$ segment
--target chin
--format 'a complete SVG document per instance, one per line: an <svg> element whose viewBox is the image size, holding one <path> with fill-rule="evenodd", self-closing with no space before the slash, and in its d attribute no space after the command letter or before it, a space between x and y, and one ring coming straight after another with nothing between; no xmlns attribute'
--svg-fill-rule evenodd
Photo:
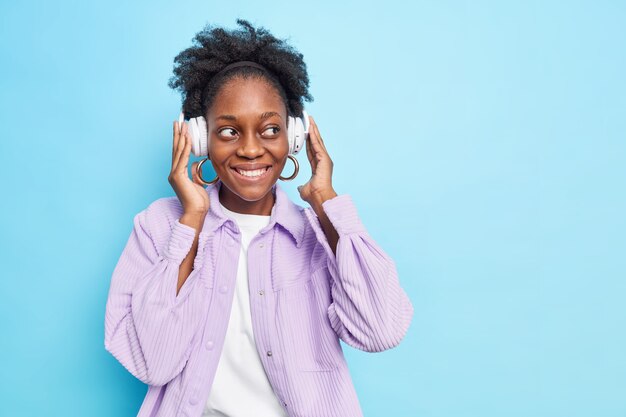
<svg viewBox="0 0 626 417"><path fill-rule="evenodd" d="M238 178L239 174L232 172L225 182L222 178L222 181L229 190L238 196L243 200L251 202L260 200L268 194L278 179L273 176L269 176L266 178L262 178L259 180L251 180Z"/></svg>
<svg viewBox="0 0 626 417"><path fill-rule="evenodd" d="M231 190L243 200L250 202L258 201L267 195L268 192L270 192L272 187L255 188L254 190L244 188L240 188Z"/></svg>

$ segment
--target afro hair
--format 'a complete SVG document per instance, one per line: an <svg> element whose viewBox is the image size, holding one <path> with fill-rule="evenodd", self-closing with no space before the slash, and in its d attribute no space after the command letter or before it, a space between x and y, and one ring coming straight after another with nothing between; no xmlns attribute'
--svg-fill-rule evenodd
<svg viewBox="0 0 626 417"><path fill-rule="evenodd" d="M183 99L182 108L187 117L205 116L220 88L227 82L236 77L261 77L275 87L286 104L288 115L299 117L302 113L304 100L311 102L314 98L308 93L309 80L303 55L287 44L286 40L278 39L262 27L255 28L246 20L238 19L237 23L242 27L237 30L225 30L224 28L208 25L193 38L193 45L179 53L174 60L174 74L168 82L169 87L180 91ZM257 63L268 69L270 74L255 67L245 66L235 67L215 76L229 64L243 60Z"/></svg>

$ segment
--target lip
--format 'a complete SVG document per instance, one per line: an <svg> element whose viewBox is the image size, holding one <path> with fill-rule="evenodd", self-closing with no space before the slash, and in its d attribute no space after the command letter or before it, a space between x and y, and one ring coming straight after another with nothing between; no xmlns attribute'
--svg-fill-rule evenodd
<svg viewBox="0 0 626 417"><path fill-rule="evenodd" d="M271 167L271 164L257 163L243 163L241 164L233 165L230 167L245 170L253 170L260 169L268 167Z"/></svg>
<svg viewBox="0 0 626 417"><path fill-rule="evenodd" d="M231 167L234 174L240 181L248 183L256 183L261 181L268 177L272 170L274 166L263 164L253 164L255 165L249 164L251 165L240 165ZM248 177L243 175L238 172L236 168L244 170L251 170L267 168L267 170L262 174L258 176L254 177Z"/></svg>

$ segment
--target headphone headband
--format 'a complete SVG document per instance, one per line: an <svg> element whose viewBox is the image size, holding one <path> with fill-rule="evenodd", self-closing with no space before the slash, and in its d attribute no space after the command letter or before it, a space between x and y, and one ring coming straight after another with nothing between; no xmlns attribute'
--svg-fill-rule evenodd
<svg viewBox="0 0 626 417"><path fill-rule="evenodd" d="M261 65L252 61L247 61L243 60L245 61L240 61L232 63L228 65L217 73L214 75L217 76L226 71L232 68L244 66L249 66L257 68L262 70L270 74L272 73L268 69Z"/></svg>

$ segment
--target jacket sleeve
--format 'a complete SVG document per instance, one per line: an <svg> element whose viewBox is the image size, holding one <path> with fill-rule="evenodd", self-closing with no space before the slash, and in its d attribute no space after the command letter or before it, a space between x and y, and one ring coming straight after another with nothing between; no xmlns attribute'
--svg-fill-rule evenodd
<svg viewBox="0 0 626 417"><path fill-rule="evenodd" d="M195 258L194 270L176 295L179 267L191 248L196 231L193 227L182 224L176 218L167 243L160 254L149 230L148 208L134 216L134 227L112 275L105 313L105 348L133 375L146 384L158 386L164 385L181 372L189 358L195 334L201 320L203 300L197 275L199 257Z"/></svg>
<svg viewBox="0 0 626 417"><path fill-rule="evenodd" d="M325 250L330 277L331 301L327 311L330 322L338 337L350 346L369 352L378 352L396 347L405 336L413 316L413 306L407 295L400 285L395 263L378 245L367 232L359 217L350 195L342 194L323 202L322 207L339 235L335 256L320 225L314 228L318 236L318 240Z"/></svg>

